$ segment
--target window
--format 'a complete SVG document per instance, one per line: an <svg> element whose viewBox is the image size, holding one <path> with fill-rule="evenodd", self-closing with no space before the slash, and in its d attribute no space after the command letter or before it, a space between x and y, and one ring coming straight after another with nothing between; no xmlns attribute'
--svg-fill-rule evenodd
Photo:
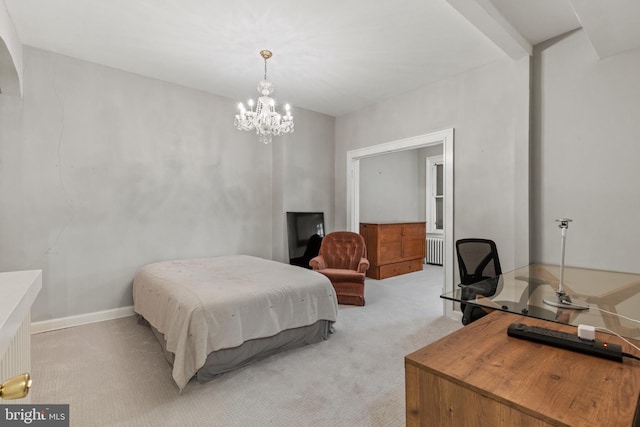
<svg viewBox="0 0 640 427"><path fill-rule="evenodd" d="M444 202L444 169L443 156L435 156L426 158L426 205L427 233L443 234Z"/></svg>

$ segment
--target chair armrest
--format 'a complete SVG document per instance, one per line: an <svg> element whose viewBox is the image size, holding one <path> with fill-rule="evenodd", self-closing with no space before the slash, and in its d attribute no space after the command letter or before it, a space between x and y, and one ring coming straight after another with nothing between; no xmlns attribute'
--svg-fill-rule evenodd
<svg viewBox="0 0 640 427"><path fill-rule="evenodd" d="M361 258L361 259L358 265L357 271L360 273L364 273L369 269L370 265L369 261L365 258Z"/></svg>
<svg viewBox="0 0 640 427"><path fill-rule="evenodd" d="M315 272L316 271L321 270L327 268L326 265L325 259L322 255L318 255L310 260L309 264Z"/></svg>

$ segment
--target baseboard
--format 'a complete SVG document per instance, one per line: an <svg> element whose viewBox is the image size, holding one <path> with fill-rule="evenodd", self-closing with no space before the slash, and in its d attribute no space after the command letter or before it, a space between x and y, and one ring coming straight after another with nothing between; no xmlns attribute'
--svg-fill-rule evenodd
<svg viewBox="0 0 640 427"><path fill-rule="evenodd" d="M114 319L134 315L133 306L119 308L84 314L36 322L31 322L31 333L34 334L62 329Z"/></svg>

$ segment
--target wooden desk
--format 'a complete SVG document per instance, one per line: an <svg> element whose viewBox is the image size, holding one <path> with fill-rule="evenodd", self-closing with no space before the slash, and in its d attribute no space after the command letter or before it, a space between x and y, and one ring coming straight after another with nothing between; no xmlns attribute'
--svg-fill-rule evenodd
<svg viewBox="0 0 640 427"><path fill-rule="evenodd" d="M575 327L508 313L497 311L405 357L406 400L406 426L493 426L608 426L640 427L640 361L626 358L620 363L510 337L506 334L509 324L517 322L575 333ZM623 351L637 355L638 352L616 337L598 333L598 338L621 344Z"/></svg>

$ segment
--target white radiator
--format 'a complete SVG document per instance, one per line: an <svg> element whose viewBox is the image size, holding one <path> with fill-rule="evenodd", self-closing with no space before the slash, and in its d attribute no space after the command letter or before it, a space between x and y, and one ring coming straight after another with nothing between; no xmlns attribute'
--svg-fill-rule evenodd
<svg viewBox="0 0 640 427"><path fill-rule="evenodd" d="M432 238L430 237L426 239L426 263L431 264L439 265L443 265L444 253L444 242L442 238Z"/></svg>
<svg viewBox="0 0 640 427"><path fill-rule="evenodd" d="M31 353L30 312L28 311L16 333L10 343L5 353L0 362L0 382L5 381L17 375L25 373L30 373L31 365ZM24 398L5 402L6 403L31 403L30 395Z"/></svg>

